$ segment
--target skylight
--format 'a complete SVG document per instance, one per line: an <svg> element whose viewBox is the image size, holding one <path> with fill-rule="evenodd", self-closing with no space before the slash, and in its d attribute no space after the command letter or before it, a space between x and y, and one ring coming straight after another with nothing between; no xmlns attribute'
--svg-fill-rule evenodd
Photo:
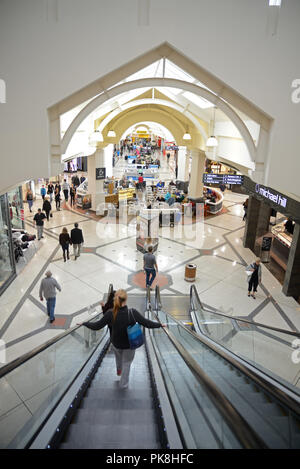
<svg viewBox="0 0 300 469"><path fill-rule="evenodd" d="M183 91L183 96L202 109L210 108L213 107L213 104L205 99L193 93L186 91L184 93Z"/></svg>
<svg viewBox="0 0 300 469"><path fill-rule="evenodd" d="M196 82L195 78L185 72L170 61L171 60L166 59L165 64L165 78L171 78L185 81L190 82Z"/></svg>

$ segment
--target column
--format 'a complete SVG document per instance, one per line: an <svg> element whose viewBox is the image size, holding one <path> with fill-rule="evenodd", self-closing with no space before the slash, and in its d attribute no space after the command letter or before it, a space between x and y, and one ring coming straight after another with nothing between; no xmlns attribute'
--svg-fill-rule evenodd
<svg viewBox="0 0 300 469"><path fill-rule="evenodd" d="M203 174L205 170L205 161L206 157L205 152L199 149L191 149L192 164L191 171L191 176L189 186L189 197L193 199L198 199L203 197Z"/></svg>
<svg viewBox="0 0 300 469"><path fill-rule="evenodd" d="M96 180L96 168L105 168L105 152L103 148L97 148L96 152L92 155L88 157L88 191L90 195L91 193L92 199L92 206L91 208L93 211L97 211L98 206L105 201L104 187L104 179Z"/></svg>
<svg viewBox="0 0 300 469"><path fill-rule="evenodd" d="M249 199L243 243L244 247L251 249L258 257L260 254L260 246L256 245L256 239L262 236L268 232L269 228L271 212L271 207L263 202L258 200L254 196L250 196Z"/></svg>
<svg viewBox="0 0 300 469"><path fill-rule="evenodd" d="M103 167L107 168L106 169L106 177L112 177L113 173L113 167L112 163L113 159L114 145L112 144L108 144L104 149L104 153L105 163Z"/></svg>
<svg viewBox="0 0 300 469"><path fill-rule="evenodd" d="M186 146L179 146L178 149L178 173L177 180L183 183L188 183L189 179L189 154Z"/></svg>
<svg viewBox="0 0 300 469"><path fill-rule="evenodd" d="M283 287L283 293L289 296L300 297L300 225L296 223L294 229L292 242L288 259L287 267Z"/></svg>
<svg viewBox="0 0 300 469"><path fill-rule="evenodd" d="M60 143L61 145L60 125L60 121L59 117L52 119L50 116L50 122L49 127L51 147L50 150L50 158L49 173L49 177L53 177L63 173L64 169L64 165L61 161L61 150Z"/></svg>

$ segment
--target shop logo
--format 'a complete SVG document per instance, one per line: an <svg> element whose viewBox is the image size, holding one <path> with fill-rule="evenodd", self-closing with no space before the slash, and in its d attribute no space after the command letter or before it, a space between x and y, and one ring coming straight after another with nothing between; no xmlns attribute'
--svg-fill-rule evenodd
<svg viewBox="0 0 300 469"><path fill-rule="evenodd" d="M0 363L2 364L6 364L6 344L4 340L0 340Z"/></svg>
<svg viewBox="0 0 300 469"><path fill-rule="evenodd" d="M292 347L296 349L296 350L293 351L291 357L293 363L295 364L299 364L300 362L300 339L295 339L292 343Z"/></svg>
<svg viewBox="0 0 300 469"><path fill-rule="evenodd" d="M0 79L0 103L4 104L5 102L6 104L6 84L4 80L2 79Z"/></svg>
<svg viewBox="0 0 300 469"><path fill-rule="evenodd" d="M300 103L300 78L293 80L292 84L292 88L297 88L292 92L291 96L291 99L294 104L296 104Z"/></svg>
<svg viewBox="0 0 300 469"><path fill-rule="evenodd" d="M264 197L268 199L274 203L281 206L281 207L286 208L287 204L287 199L279 194L271 192L268 188L262 187L258 184L256 184L255 188L255 192Z"/></svg>

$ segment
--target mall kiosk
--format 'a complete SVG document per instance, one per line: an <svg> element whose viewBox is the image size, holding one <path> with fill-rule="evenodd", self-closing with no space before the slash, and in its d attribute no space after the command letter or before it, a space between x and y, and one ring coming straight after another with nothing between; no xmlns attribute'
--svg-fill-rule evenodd
<svg viewBox="0 0 300 469"><path fill-rule="evenodd" d="M148 251L148 247L151 245L154 253L157 249L158 243L159 217L157 211L147 210L143 210L140 214L137 219L136 232L137 233L136 244L138 251L145 253Z"/></svg>

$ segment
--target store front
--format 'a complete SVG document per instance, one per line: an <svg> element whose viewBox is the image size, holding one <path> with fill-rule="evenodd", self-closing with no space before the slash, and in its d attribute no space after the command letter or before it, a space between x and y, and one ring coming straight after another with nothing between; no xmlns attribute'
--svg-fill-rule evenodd
<svg viewBox="0 0 300 469"><path fill-rule="evenodd" d="M11 232L10 215L7 193L0 196L0 296L9 284L15 277L15 264L13 255L12 240Z"/></svg>
<svg viewBox="0 0 300 469"><path fill-rule="evenodd" d="M244 238L244 246L249 248L258 256L262 257L267 266L283 285L283 292L289 296L293 296L296 300L300 300L300 202L297 201L273 189L254 182L249 177L244 177L243 189L249 194L249 198ZM274 217L275 212L277 221L271 225L270 220ZM272 270L272 263L274 263L274 273ZM275 274L277 269L278 275Z"/></svg>
<svg viewBox="0 0 300 469"><path fill-rule="evenodd" d="M7 193L9 208L11 227L17 229L24 229L24 210L23 205L22 188L18 187Z"/></svg>

